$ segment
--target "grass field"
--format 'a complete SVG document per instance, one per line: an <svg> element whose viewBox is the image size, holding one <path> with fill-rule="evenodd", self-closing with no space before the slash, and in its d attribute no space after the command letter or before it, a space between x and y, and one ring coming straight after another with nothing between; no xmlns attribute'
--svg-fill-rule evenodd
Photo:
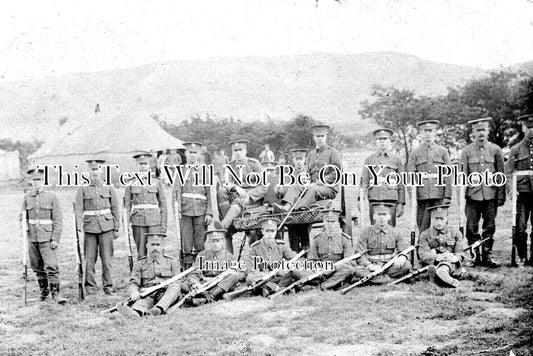
<svg viewBox="0 0 533 356"><path fill-rule="evenodd" d="M219 355L411 355L509 355L511 350L516 355L531 355L533 342L533 284L533 268L470 269L470 276L457 290L441 289L424 278L414 283L394 286L367 286L356 289L344 296L334 292L313 291L282 297L274 301L253 297L180 310L173 315L135 320L125 319L119 315L103 316L98 312L122 299L104 297L103 293L88 297L84 303L78 303L75 268L73 215L71 205L75 194L73 190L58 190L64 216L64 229L59 254L63 294L70 300L66 306L37 302L38 288L34 274L29 270L28 296L34 299L25 308L21 304L22 285L21 246L17 216L23 195L22 191L4 191L0 192L0 222L3 232L0 238L0 337L0 354L17 355L101 355L188 355L214 354ZM509 203L498 214L495 257L506 264L509 260L511 219ZM126 240L122 237L115 243L114 278L118 293L124 298L127 279ZM399 221L401 230L408 234L408 211ZM168 254L176 255L176 238L169 238ZM451 220L453 224L457 224L457 210L455 206ZM171 223L169 234L174 237L175 226Z"/></svg>

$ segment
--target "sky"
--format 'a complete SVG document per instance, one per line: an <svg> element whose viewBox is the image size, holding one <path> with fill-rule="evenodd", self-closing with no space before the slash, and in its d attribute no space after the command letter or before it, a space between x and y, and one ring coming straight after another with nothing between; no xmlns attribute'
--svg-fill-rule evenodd
<svg viewBox="0 0 533 356"><path fill-rule="evenodd" d="M533 0L339 0L319 0L317 8L315 0L219 0L159 1L111 0L71 1L14 1L4 4L0 18L0 81L29 80L66 74L128 68L156 62L222 57L294 55L322 52L346 54L380 51L395 51L414 55L427 60L492 69L526 61L533 60Z"/></svg>

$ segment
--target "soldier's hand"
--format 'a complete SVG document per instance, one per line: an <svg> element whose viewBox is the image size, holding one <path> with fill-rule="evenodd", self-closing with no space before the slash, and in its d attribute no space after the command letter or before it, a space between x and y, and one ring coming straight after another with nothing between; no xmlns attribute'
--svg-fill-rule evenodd
<svg viewBox="0 0 533 356"><path fill-rule="evenodd" d="M205 225L210 225L212 223L213 219L214 218L210 215L206 215L205 218Z"/></svg>
<svg viewBox="0 0 533 356"><path fill-rule="evenodd" d="M404 212L404 204L398 204L397 206L396 217L398 218L402 216Z"/></svg>
<svg viewBox="0 0 533 356"><path fill-rule="evenodd" d="M116 231L116 229L113 233L113 239L116 240L119 236L119 231Z"/></svg>
<svg viewBox="0 0 533 356"><path fill-rule="evenodd" d="M368 270L371 272L373 272L379 269L379 266L378 266L374 264L370 264L368 265L367 266Z"/></svg>
<svg viewBox="0 0 533 356"><path fill-rule="evenodd" d="M132 301L136 301L140 299L141 297L140 292L137 290L133 290L135 291L130 292L130 298Z"/></svg>
<svg viewBox="0 0 533 356"><path fill-rule="evenodd" d="M50 244L50 248L53 250L55 250L59 245L59 243L57 241L53 240L52 240Z"/></svg>
<svg viewBox="0 0 533 356"><path fill-rule="evenodd" d="M243 201L247 201L248 197L246 190L238 186L236 186L235 185L234 190L239 196Z"/></svg>
<svg viewBox="0 0 533 356"><path fill-rule="evenodd" d="M442 199L442 204L445 205L450 205L451 203L451 199L446 197Z"/></svg>
<svg viewBox="0 0 533 356"><path fill-rule="evenodd" d="M407 260L406 256L402 255L396 259L396 260L393 265L396 268L400 268L404 265Z"/></svg>

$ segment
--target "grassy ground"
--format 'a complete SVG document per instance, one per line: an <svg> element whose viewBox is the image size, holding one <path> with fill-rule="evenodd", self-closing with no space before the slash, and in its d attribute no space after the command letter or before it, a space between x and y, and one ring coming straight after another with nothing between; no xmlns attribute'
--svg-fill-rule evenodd
<svg viewBox="0 0 533 356"><path fill-rule="evenodd" d="M22 199L22 191L11 192L4 190L0 195L0 224L3 230L0 239L0 338L0 354L21 355L57 355L88 354L128 355L132 354L151 355L181 354L252 355L280 354L325 355L508 355L511 350L517 355L531 355L533 319L533 268L488 270L484 268L470 269L470 276L457 290L441 289L424 278L414 283L394 286L367 286L356 289L344 296L334 292L313 291L283 297L273 301L255 297L180 310L173 315L135 320L125 319L119 315L103 316L98 313L122 299L105 297L102 293L88 297L84 303L78 303L75 269L73 215L70 206L76 192L69 190L58 191L64 216L64 231L59 254L63 292L70 302L65 306L32 301L25 307L21 307L21 290L20 241L17 215ZM499 213L495 250L496 259L508 263L510 247L510 207L508 203ZM117 291L124 298L127 279L126 241L121 237L115 244L114 275ZM28 289L30 298L37 298L39 289L31 269ZM407 235L409 212L399 220L400 227ZM168 245L169 254L176 255L176 240L171 238ZM456 208L451 222L457 224ZM175 227L171 223L170 234L174 235Z"/></svg>

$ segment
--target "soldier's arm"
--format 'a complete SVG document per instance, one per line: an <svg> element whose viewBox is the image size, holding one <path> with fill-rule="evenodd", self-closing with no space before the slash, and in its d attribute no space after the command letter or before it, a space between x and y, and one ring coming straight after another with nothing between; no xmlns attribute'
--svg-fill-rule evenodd
<svg viewBox="0 0 533 356"><path fill-rule="evenodd" d="M182 187L178 180L176 180L172 188L171 199L171 203L174 205L175 202L181 202ZM181 167L177 168L180 169L181 169Z"/></svg>
<svg viewBox="0 0 533 356"><path fill-rule="evenodd" d="M159 180L157 184L158 186L158 201L160 210L161 218L161 226L162 232L165 232L167 227L167 221L168 217L167 208L166 197L164 188L163 183Z"/></svg>
<svg viewBox="0 0 533 356"><path fill-rule="evenodd" d="M61 237L63 220L62 218L62 214L58 200L55 194L52 194L52 219L53 223L52 228L52 240L59 242Z"/></svg>
<svg viewBox="0 0 533 356"><path fill-rule="evenodd" d="M116 193L116 192L113 186L109 186L111 198L110 204L111 206L111 212L114 218L114 231L119 231L120 227L120 211L118 199Z"/></svg>
<svg viewBox="0 0 533 356"><path fill-rule="evenodd" d="M142 282L141 278L142 270L141 266L141 262L137 261L134 265L133 270L130 276L129 283L127 289L128 294L132 295L132 292L139 292L141 287L142 287L141 282Z"/></svg>
<svg viewBox="0 0 533 356"><path fill-rule="evenodd" d="M81 229L83 225L83 220L84 202L84 198L83 187L79 187L75 198L75 217L78 228L79 229Z"/></svg>
<svg viewBox="0 0 533 356"><path fill-rule="evenodd" d="M427 231L422 232L419 237L419 248L418 250L420 261L423 265L431 265L433 264L435 260L437 255L436 251L432 251L429 245L428 239L429 237L428 229Z"/></svg>
<svg viewBox="0 0 533 356"><path fill-rule="evenodd" d="M314 238L311 242L310 250L308 255L308 259L311 260L319 260L318 249L318 237L316 238Z"/></svg>
<svg viewBox="0 0 533 356"><path fill-rule="evenodd" d="M369 238L370 230L369 228L366 228L362 233L360 238L357 244L357 251L361 253L362 253L367 250L367 242ZM358 261L361 266L365 267L371 264L371 263L366 256L365 252Z"/></svg>
<svg viewBox="0 0 533 356"><path fill-rule="evenodd" d="M455 229L453 229L453 235L454 239L456 242L453 253L459 253L463 252L464 246L463 237L459 231Z"/></svg>
<svg viewBox="0 0 533 356"><path fill-rule="evenodd" d="M416 160L416 150L413 150L409 156L409 158L406 165L406 172L416 172L416 164L415 166Z"/></svg>
<svg viewBox="0 0 533 356"><path fill-rule="evenodd" d="M290 249L290 247L285 244L283 244L283 258L287 260L289 260L293 258L293 257L297 255L297 253Z"/></svg>
<svg viewBox="0 0 533 356"><path fill-rule="evenodd" d="M336 166L342 171L342 162L341 155L339 151L335 149L333 149L331 153L330 160L329 164L332 164Z"/></svg>
<svg viewBox="0 0 533 356"><path fill-rule="evenodd" d="M465 147L462 151L461 156L459 169L467 175L469 174L468 165L468 151Z"/></svg>
<svg viewBox="0 0 533 356"><path fill-rule="evenodd" d="M512 186L512 176L515 169L515 159L518 151L517 148L516 144L515 146L511 148L509 155L509 157L505 166L505 170L507 178L506 188L509 195L510 194L516 194L516 192L511 192Z"/></svg>
<svg viewBox="0 0 533 356"><path fill-rule="evenodd" d="M345 258L351 256L356 253L355 252L353 246L353 240L343 235L342 234L343 248L343 258Z"/></svg>
<svg viewBox="0 0 533 356"><path fill-rule="evenodd" d="M400 204L404 204L405 206L406 199L405 195L406 193L405 184L404 186L403 180L400 180L400 184L398 186L398 203ZM405 170L404 164L400 158L399 157L397 158L398 162L398 173L401 175Z"/></svg>
<svg viewBox="0 0 533 356"><path fill-rule="evenodd" d="M206 201L207 202L206 209L206 215L209 215L214 216L213 212L211 196L211 189L215 189L213 188L215 187L205 186L204 191L205 191Z"/></svg>
<svg viewBox="0 0 533 356"><path fill-rule="evenodd" d="M124 195L125 209L126 207L128 217L131 216L132 202L131 185L127 185L125 188Z"/></svg>
<svg viewBox="0 0 533 356"><path fill-rule="evenodd" d="M395 238L396 244L397 253L401 252L402 251L409 247L409 243L407 242L407 238L403 236L402 235L397 229L393 229L393 233Z"/></svg>
<svg viewBox="0 0 533 356"><path fill-rule="evenodd" d="M444 178L445 186L444 194L444 198L448 198L451 199L452 195L452 180L451 175L450 177L446 177ZM451 161L448 153L446 149L444 148L443 149L444 166L445 165L451 166Z"/></svg>
<svg viewBox="0 0 533 356"><path fill-rule="evenodd" d="M495 168L496 172L500 172L505 173L505 171L503 153L501 149L502 148L496 147L495 158ZM498 191L497 198L500 201L505 201L506 199L506 193L505 184L504 186L498 187L497 190Z"/></svg>
<svg viewBox="0 0 533 356"><path fill-rule="evenodd" d="M369 164L370 166L369 158L366 158L363 165L361 177L361 183L362 187L369 189L368 188L370 184L370 172L368 168Z"/></svg>

